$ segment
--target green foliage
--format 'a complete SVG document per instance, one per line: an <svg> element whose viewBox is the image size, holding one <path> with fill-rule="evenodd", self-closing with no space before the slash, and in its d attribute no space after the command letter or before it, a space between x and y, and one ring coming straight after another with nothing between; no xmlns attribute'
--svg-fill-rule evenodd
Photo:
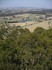
<svg viewBox="0 0 52 70"><path fill-rule="evenodd" d="M9 29L11 28L8 29L4 28L5 29L1 28L0 31L0 70L52 70L52 29L46 30L45 30L42 28L37 28L33 31L35 32L29 33L31 32L27 29L18 28L20 29L16 28ZM3 36L4 34L4 38ZM5 34L6 33L8 34Z"/></svg>

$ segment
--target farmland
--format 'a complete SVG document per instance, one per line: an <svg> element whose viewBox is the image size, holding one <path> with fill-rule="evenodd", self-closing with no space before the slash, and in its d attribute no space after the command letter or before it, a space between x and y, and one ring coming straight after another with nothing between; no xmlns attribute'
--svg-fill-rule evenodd
<svg viewBox="0 0 52 70"><path fill-rule="evenodd" d="M37 27L41 27L47 30L48 29L51 27L52 27L52 16L46 17L46 15L44 14L35 14L25 13L23 14L19 14L11 16L0 16L0 25L2 23L6 23L10 25L11 26L15 26L13 25L17 26L21 26L22 28L26 28L30 30L31 32L35 31L33 30L37 28Z"/></svg>

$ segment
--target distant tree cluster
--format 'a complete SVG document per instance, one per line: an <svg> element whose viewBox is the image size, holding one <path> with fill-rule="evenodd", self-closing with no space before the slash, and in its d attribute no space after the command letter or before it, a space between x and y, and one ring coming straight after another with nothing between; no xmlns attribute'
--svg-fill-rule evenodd
<svg viewBox="0 0 52 70"><path fill-rule="evenodd" d="M2 28L0 28L0 70L52 70L52 28L48 30L42 29L44 28L39 27L34 30L34 32L30 33L31 32L27 29L19 28L15 27L17 28L10 28L8 29L4 27Z"/></svg>

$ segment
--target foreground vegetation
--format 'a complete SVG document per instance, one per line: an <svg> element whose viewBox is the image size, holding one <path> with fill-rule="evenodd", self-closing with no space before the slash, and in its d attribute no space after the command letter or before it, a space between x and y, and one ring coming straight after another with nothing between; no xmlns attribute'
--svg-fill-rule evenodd
<svg viewBox="0 0 52 70"><path fill-rule="evenodd" d="M0 70L52 70L52 28L48 30L44 30L44 29L39 27L34 30L34 32L30 33L30 31L28 29L16 28L17 27L9 28L10 27L6 28L3 26L1 26L0 29Z"/></svg>

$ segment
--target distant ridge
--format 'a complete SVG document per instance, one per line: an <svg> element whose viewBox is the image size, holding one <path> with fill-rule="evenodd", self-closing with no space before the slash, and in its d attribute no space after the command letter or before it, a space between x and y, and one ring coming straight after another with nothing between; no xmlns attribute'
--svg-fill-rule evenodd
<svg viewBox="0 0 52 70"><path fill-rule="evenodd" d="M52 9L46 9L40 8L28 7L17 7L13 8L10 8L0 9L0 16L8 16L18 14L29 13L34 14L38 13L37 14L43 13L42 14L48 13L52 13Z"/></svg>

